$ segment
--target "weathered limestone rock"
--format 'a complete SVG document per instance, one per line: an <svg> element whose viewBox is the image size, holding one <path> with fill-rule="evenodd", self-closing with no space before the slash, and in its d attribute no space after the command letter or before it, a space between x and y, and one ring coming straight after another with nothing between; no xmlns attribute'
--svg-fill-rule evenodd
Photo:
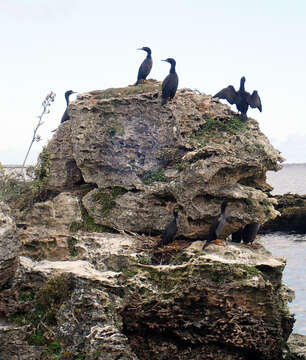
<svg viewBox="0 0 306 360"><path fill-rule="evenodd" d="M65 259L70 256L69 249L69 240L71 236L70 227L73 222L77 222L82 220L80 204L77 196L66 192L62 192L51 200L35 203L31 209L27 209L17 220L18 228L18 238L22 245L21 254L26 254L36 258Z"/></svg>
<svg viewBox="0 0 306 360"><path fill-rule="evenodd" d="M306 195L293 194L289 193L288 194L273 196L277 201L276 209L280 212L280 216L274 219L267 222L264 226L262 230L263 232L272 231L294 231L300 233L306 233Z"/></svg>
<svg viewBox="0 0 306 360"><path fill-rule="evenodd" d="M19 243L16 236L16 228L14 220L10 217L10 210L8 206L2 202L0 202L0 289L7 284L9 280L13 278L15 272L18 264L18 259Z"/></svg>
<svg viewBox="0 0 306 360"><path fill-rule="evenodd" d="M288 340L289 350L290 348L291 352L296 356L292 356L292 360L305 360L306 358L306 336L301 335L297 334L291 334Z"/></svg>
<svg viewBox="0 0 306 360"><path fill-rule="evenodd" d="M140 251L141 238L116 234L81 234L77 247L83 250L75 261L35 261L21 256L20 265L12 287L16 295L5 299L7 314L16 325L10 324L10 330L18 328L19 345L23 352L24 359L45 359L56 355L95 359L182 359L247 360L251 358L271 360L281 359L285 350L283 346L292 329L293 319L289 313L281 282L281 275L285 263L283 259L274 257L264 249L254 250L239 244L229 245L225 248L211 245L202 251L203 242L195 242L185 250L170 252L159 255L152 250ZM5 349L5 354L14 354L15 344L4 342L8 329L6 325L5 330L0 328L0 350ZM33 355L33 344L40 350L40 355ZM6 360L14 360L13 355ZM26 351L27 342L30 346Z"/></svg>
<svg viewBox="0 0 306 360"><path fill-rule="evenodd" d="M201 95L187 89L179 90L173 102L161 108L159 96L160 82L148 82L140 86L91 92L79 95L76 101L71 104L70 111L71 120L61 125L46 149L50 154L50 173L45 187L50 190L68 190L83 182L95 185L97 189L92 190L83 199L83 204L94 221L101 225L134 232L161 233L172 217L172 207L179 205L180 235L195 239L205 236L214 217L218 214L223 197L232 200L232 221L225 231L224 236L238 229L241 225L255 221L262 223L278 215L273 206L273 201L262 192L270 187L265 182L265 171L278 169L281 157L261 132L256 121L251 119L244 123L226 106L206 95Z"/></svg>

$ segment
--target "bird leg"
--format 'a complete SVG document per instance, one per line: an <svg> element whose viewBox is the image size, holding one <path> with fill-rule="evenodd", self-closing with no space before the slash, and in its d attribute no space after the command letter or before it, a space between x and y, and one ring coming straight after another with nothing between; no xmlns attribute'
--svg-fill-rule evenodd
<svg viewBox="0 0 306 360"><path fill-rule="evenodd" d="M225 245L223 241L219 239L214 239L216 240L212 240L213 243L219 246L225 246Z"/></svg>

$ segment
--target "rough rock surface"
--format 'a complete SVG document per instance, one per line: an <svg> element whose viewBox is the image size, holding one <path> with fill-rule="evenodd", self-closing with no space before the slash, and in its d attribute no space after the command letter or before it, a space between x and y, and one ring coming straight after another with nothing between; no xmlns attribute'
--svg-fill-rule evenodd
<svg viewBox="0 0 306 360"><path fill-rule="evenodd" d="M69 261L34 261L29 258L21 257L18 271L11 289L0 297L1 308L12 322L0 328L0 348L7 354L16 354L16 340L24 355L24 359L43 359L50 359L57 354L63 359L67 358L106 359L240 359L280 359L285 349L283 345L292 330L293 318L289 313L281 276L285 263L282 258L276 258L262 248L254 250L238 244L229 245L225 248L211 245L202 251L203 242L195 242L190 246L159 254L151 250L140 251L142 239L126 235L93 233L89 236L81 233L76 247L80 250L79 256ZM40 357L33 352L39 350Z"/></svg>
<svg viewBox="0 0 306 360"><path fill-rule="evenodd" d="M293 354L295 354L295 357L293 357L293 360L305 360L306 358L306 336L301 335L297 334L291 334L289 338L288 343L290 349Z"/></svg>
<svg viewBox="0 0 306 360"><path fill-rule="evenodd" d="M16 228L15 223L10 214L10 210L7 205L0 201L0 289L10 281L13 277L17 267L18 261L19 242L18 242L16 234Z"/></svg>
<svg viewBox="0 0 306 360"><path fill-rule="evenodd" d="M18 219L18 238L22 245L21 254L29 254L35 258L64 259L70 257L69 248L69 240L71 237L70 227L73 222L77 222L82 220L81 210L78 197L72 194L66 192L62 192L54 198L44 202L39 202L34 204L30 211L25 211Z"/></svg>
<svg viewBox="0 0 306 360"><path fill-rule="evenodd" d="M161 108L159 94L160 82L148 82L141 86L92 92L79 95L76 101L71 104L70 111L71 120L61 125L47 147L50 156L49 173L46 184L47 189L54 191L68 190L85 182L97 187L83 198L83 204L96 223L117 229L154 234L160 233L172 217L172 207L179 206L179 235L194 239L205 236L214 217L218 214L223 197L232 200L232 221L226 229L224 236L245 224L254 221L262 223L277 216L272 200L267 197L263 191L269 188L265 181L265 171L278 169L281 157L261 132L256 121L251 119L244 123L226 106L208 96L198 94L190 90L179 90L173 102Z"/></svg>
<svg viewBox="0 0 306 360"><path fill-rule="evenodd" d="M262 229L263 232L272 231L293 231L299 233L306 233L306 195L293 194L290 193L282 195L278 195L274 197L277 201L277 205L274 207L279 211L281 215L274 219L267 222Z"/></svg>
<svg viewBox="0 0 306 360"><path fill-rule="evenodd" d="M22 246L17 270L0 292L0 359L13 360L114 360L161 359L268 360L291 359L286 344L294 320L286 305L293 293L281 283L284 260L273 256L262 248L252 249L240 244L228 244L224 248L211 244L202 251L203 241L190 241L204 240L224 198L231 201L229 207L231 216L223 234L223 238L243 224L255 221L262 223L278 215L273 206L275 201L264 194L269 188L265 181L265 171L278 169L281 158L259 129L257 121L250 119L244 124L228 107L207 96L188 90L179 90L173 101L162 108L158 96L161 83L147 82L139 86L92 92L80 95L70 107L71 120L61 124L41 156L37 177L33 184L40 192L16 214L17 238ZM174 205L179 207L179 234L181 239L161 249L155 248L161 233L171 219Z"/></svg>

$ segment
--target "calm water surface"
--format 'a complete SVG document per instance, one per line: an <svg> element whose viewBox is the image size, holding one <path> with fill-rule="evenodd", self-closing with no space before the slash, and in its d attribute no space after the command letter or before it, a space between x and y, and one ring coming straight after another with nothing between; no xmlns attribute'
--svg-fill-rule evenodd
<svg viewBox="0 0 306 360"><path fill-rule="evenodd" d="M277 194L282 194L290 192L292 193L296 193L301 195L306 193L306 164L300 163L302 164L285 164L281 170L277 172L267 171L267 182L274 187L272 194L276 195Z"/></svg>
<svg viewBox="0 0 306 360"><path fill-rule="evenodd" d="M274 233L260 236L261 240L260 241L273 255L287 258L287 264L283 273L283 282L295 291L295 298L292 303L289 304L290 311L295 314L296 321L295 323L293 332L306 335L306 235L302 235L281 233Z"/></svg>

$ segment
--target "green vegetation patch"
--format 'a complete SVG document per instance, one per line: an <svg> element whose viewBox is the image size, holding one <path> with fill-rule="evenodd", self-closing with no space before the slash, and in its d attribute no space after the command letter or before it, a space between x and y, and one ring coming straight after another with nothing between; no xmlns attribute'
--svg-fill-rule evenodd
<svg viewBox="0 0 306 360"><path fill-rule="evenodd" d="M51 167L50 160L50 153L47 149L45 146L39 156L38 165L34 172L35 174L35 178L32 183L31 186L34 192L37 192L42 190L50 172L50 165Z"/></svg>
<svg viewBox="0 0 306 360"><path fill-rule="evenodd" d="M73 237L69 237L67 241L68 242L68 246L69 250L71 256L73 257L77 256L78 252L76 246L75 246L77 243L77 239Z"/></svg>
<svg viewBox="0 0 306 360"><path fill-rule="evenodd" d="M37 198L41 196L43 192L45 184L50 172L50 153L45 147L40 155L37 167L33 171L33 167L26 170L27 176L34 177L33 181L25 180L22 174L18 175L6 175L1 165L0 166L0 199L7 203L14 209L24 210L26 208L31 206Z"/></svg>
<svg viewBox="0 0 306 360"><path fill-rule="evenodd" d="M213 137L219 137L224 136L220 133L238 134L237 133L245 131L247 128L246 124L237 117L234 117L229 119L223 120L209 118L205 123L205 124L192 135L192 138L196 140L208 140Z"/></svg>
<svg viewBox="0 0 306 360"><path fill-rule="evenodd" d="M70 231L73 233L78 231L95 232L106 232L115 233L117 232L113 229L109 227L99 224L95 223L93 218L88 214L88 212L84 206L81 206L82 217L83 221L81 222L72 222L70 225ZM71 252L71 256L74 256ZM73 251L72 248L71 251ZM69 247L69 242L68 245Z"/></svg>
<svg viewBox="0 0 306 360"><path fill-rule="evenodd" d="M110 189L101 189L94 194L92 198L92 200L99 203L100 205L99 211L102 216L107 216L110 210L115 207L116 203L116 197L121 196L127 192L127 190L123 188L119 187L114 187Z"/></svg>
<svg viewBox="0 0 306 360"><path fill-rule="evenodd" d="M228 264L224 264L216 263L211 265L208 275L211 280L212 281L219 285L221 285L227 282L252 278L252 277L261 275L261 272L256 267L252 266L241 265L235 266Z"/></svg>
<svg viewBox="0 0 306 360"><path fill-rule="evenodd" d="M110 126L106 128L106 134L107 132L108 136L113 137L116 135L122 136L124 132L122 128L123 127L117 126Z"/></svg>
<svg viewBox="0 0 306 360"><path fill-rule="evenodd" d="M55 305L57 306L61 304L70 294L72 289L72 281L70 277L62 275L60 276L54 277L50 279L36 292L35 296L35 300L38 307L43 310L47 310L51 308L51 307Z"/></svg>
<svg viewBox="0 0 306 360"><path fill-rule="evenodd" d="M157 170L152 170L144 171L144 172L141 178L142 182L147 185L151 185L154 182L166 182L168 181L167 177L166 177L163 169L155 169Z"/></svg>

